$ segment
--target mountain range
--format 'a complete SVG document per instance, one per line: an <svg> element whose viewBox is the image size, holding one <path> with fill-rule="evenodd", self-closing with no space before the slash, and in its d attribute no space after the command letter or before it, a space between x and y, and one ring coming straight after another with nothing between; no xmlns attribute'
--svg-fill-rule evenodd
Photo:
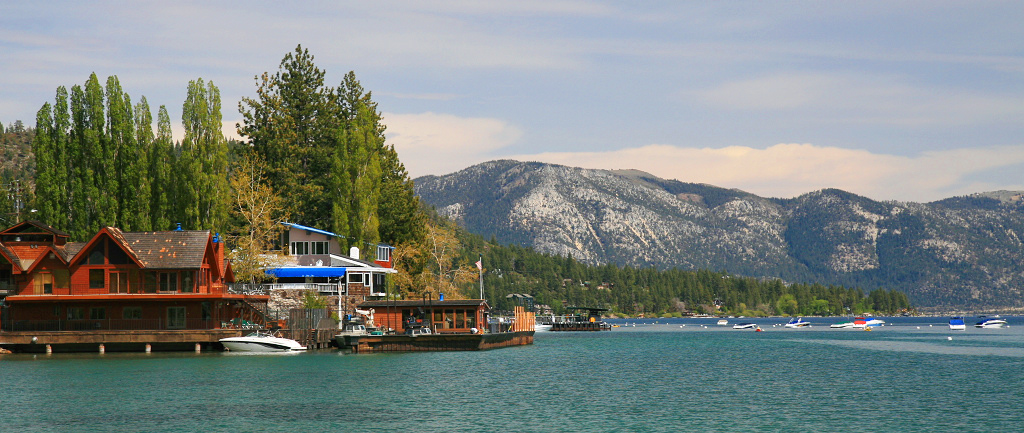
<svg viewBox="0 0 1024 433"><path fill-rule="evenodd" d="M1021 238L1024 233L1024 191L1003 191L974 194L927 203L878 201L836 189L814 191L791 199L765 198L739 190L659 178L639 170L595 170L540 163L499 160L479 164L448 175L415 178L415 190L422 200L474 233L500 242L530 246L543 253L568 256L590 265L613 263L622 266L713 270L760 278L777 278L789 282L833 284L872 290L879 288L902 290L921 311L1024 311L1024 250Z"/></svg>

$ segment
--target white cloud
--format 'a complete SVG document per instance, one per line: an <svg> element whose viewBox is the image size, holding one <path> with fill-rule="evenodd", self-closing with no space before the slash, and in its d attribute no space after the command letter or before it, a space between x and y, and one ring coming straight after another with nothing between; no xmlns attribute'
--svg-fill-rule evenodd
<svg viewBox="0 0 1024 433"><path fill-rule="evenodd" d="M838 188L878 200L930 201L953 196L998 189L1024 189L1024 184L1006 185L974 183L968 180L973 174L1002 167L1024 164L1024 146L1005 146L928 152L912 157L872 153L868 151L816 146L809 144L778 144L764 149L737 146L722 148L686 148L667 145L652 145L606 152L552 153L512 156L513 159L536 161L588 168L611 169L639 169L663 178L739 189L767 197L791 197L823 188Z"/></svg>
<svg viewBox="0 0 1024 433"><path fill-rule="evenodd" d="M429 174L443 174L453 172L493 158L493 151L512 144L522 136L520 129L501 120L489 118L467 118L446 114L428 112L416 114L403 114L383 113L383 122L387 127L386 135L389 143L394 144L397 152L412 177L416 177Z"/></svg>

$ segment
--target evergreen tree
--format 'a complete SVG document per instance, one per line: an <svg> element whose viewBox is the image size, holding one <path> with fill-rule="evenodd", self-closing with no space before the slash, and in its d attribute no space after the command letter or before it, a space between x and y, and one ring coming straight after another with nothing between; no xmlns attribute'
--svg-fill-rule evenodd
<svg viewBox="0 0 1024 433"><path fill-rule="evenodd" d="M56 191L57 185L55 178L56 165L54 161L54 145L52 141L52 131L53 123L51 105L45 102L41 109L37 112L36 131L32 144L32 149L36 159L36 170L35 175L37 208L40 214L39 218L44 221L53 220L60 211L59 203L57 202L58 192Z"/></svg>
<svg viewBox="0 0 1024 433"><path fill-rule="evenodd" d="M172 136L171 122L165 106L161 105L158 110L157 135L149 151L148 157L149 165L149 175L151 188L150 205L150 211L151 229L156 230L166 230L171 229L172 219L179 217L173 211L176 207L174 203L176 189L172 179L172 170L175 165L176 154Z"/></svg>
<svg viewBox="0 0 1024 433"><path fill-rule="evenodd" d="M142 230L146 231L153 230L153 226L150 214L152 187L152 182L150 166L150 157L155 140L152 115L147 99L143 96L134 108L135 122L135 132L134 141L136 145L131 155L132 162L128 167L131 178L137 179L131 206L126 207L132 226L136 230Z"/></svg>
<svg viewBox="0 0 1024 433"><path fill-rule="evenodd" d="M185 133L182 141L177 174L182 187L179 191L178 204L184 211L182 222L192 229L218 229L226 222L229 201L227 181L227 144L221 131L222 117L219 91L212 82L205 85L202 78L189 82L188 92L182 111L182 120Z"/></svg>

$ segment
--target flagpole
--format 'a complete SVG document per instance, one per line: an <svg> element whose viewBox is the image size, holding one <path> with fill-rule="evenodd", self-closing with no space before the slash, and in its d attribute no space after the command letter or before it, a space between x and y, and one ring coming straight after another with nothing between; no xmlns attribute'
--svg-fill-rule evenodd
<svg viewBox="0 0 1024 433"><path fill-rule="evenodd" d="M479 272L480 295L480 299L483 300L484 298L484 293L482 273L482 252L479 256L479 262L478 260L477 265Z"/></svg>

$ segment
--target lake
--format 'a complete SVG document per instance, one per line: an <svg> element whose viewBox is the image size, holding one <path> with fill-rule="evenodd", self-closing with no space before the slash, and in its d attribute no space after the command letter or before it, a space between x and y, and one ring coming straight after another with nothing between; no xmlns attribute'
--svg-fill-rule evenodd
<svg viewBox="0 0 1024 433"><path fill-rule="evenodd" d="M1019 431L1024 422L1024 317L1006 317L1009 329L975 329L970 318L968 331L949 331L945 318L884 318L888 324L870 331L828 328L840 318L805 318L814 325L806 329L782 329L783 319L730 319L730 327L715 326L716 319L610 320L618 326L607 332L538 332L533 345L487 351L354 355L331 351L276 355L203 353L0 355L0 376L5 387L2 431L428 431L586 432L597 431L804 431ZM730 329L739 321L756 321L765 332Z"/></svg>

